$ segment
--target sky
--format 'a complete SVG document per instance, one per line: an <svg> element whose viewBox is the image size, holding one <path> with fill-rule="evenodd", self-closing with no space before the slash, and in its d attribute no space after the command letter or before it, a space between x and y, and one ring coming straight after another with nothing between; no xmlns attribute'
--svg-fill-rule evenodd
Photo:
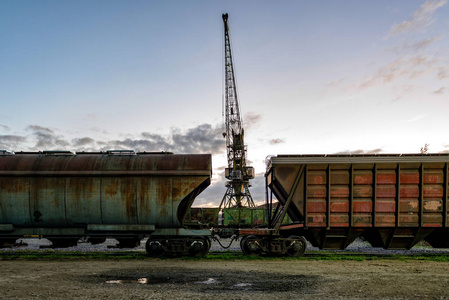
<svg viewBox="0 0 449 300"><path fill-rule="evenodd" d="M255 168L256 176L250 190L257 204L265 200L264 177L266 157L282 154L389 153L418 153L426 143L431 153L449 152L449 0L330 1L271 1L257 0L235 1L183 1L119 0L87 1L1 0L0 8L0 149L19 151L59 150L88 151L131 149L138 151L171 151L177 154L210 153L214 156L212 183L195 201L195 206L211 206L219 204L226 190L224 172L226 164L223 109L224 55L224 35L222 14L227 12L233 58L249 163Z"/></svg>

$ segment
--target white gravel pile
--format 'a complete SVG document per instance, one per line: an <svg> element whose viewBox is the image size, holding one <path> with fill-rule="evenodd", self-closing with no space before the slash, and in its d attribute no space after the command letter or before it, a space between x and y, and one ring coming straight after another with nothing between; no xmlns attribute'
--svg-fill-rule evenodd
<svg viewBox="0 0 449 300"><path fill-rule="evenodd" d="M114 239L107 239L104 243L93 245L91 243L83 242L79 242L77 246L66 248L51 248L51 242L46 239L28 238L18 239L18 245L11 248L0 248L0 251L34 250L39 251L44 251L48 249L52 249L56 251L69 251L88 252L99 251L103 252L124 251L145 251L145 247L146 239L143 239L140 246L136 248L114 248L119 243ZM344 250L321 250L308 243L307 251L321 251L326 252L330 251L343 253L347 252L351 252L371 254L398 254L407 255L431 253L449 254L449 249L439 249L421 245L417 245L410 250L386 250L382 248L374 248L367 242L358 239L350 245ZM229 239L221 239L219 244L217 241L212 241L211 252L240 251L240 240L233 240ZM221 247L221 245L228 247L232 240L232 244L226 249Z"/></svg>

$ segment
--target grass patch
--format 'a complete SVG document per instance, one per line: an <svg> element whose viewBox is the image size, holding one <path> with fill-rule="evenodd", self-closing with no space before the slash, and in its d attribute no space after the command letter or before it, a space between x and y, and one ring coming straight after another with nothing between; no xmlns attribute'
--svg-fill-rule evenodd
<svg viewBox="0 0 449 300"><path fill-rule="evenodd" d="M147 259L148 257L145 252L127 251L101 252L87 252L65 251L54 251L50 250L42 251L35 251L19 250L17 251L5 251L0 253L0 260L49 260L72 259Z"/></svg>
<svg viewBox="0 0 449 300"><path fill-rule="evenodd" d="M190 257L186 256L174 257L163 257L162 260L252 260L256 261L261 260L303 260L310 261L317 260L340 261L366 261L381 260L412 261L419 260L426 261L449 262L449 255L440 253L432 254L412 254L408 255L386 254L372 254L345 252L346 253L336 252L322 252L318 251L308 252L302 257L287 257L265 256L246 256L239 252L227 251L229 252L215 252L207 254L205 257ZM154 259L147 256L146 252L128 251L98 252L53 251L51 250L41 251L35 251L19 250L17 251L6 251L0 252L0 260L62 260L83 259L92 260L96 259L107 260L147 260Z"/></svg>

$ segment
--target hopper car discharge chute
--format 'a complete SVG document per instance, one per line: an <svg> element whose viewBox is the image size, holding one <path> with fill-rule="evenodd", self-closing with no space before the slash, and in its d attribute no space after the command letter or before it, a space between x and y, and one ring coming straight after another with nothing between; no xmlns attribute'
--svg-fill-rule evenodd
<svg viewBox="0 0 449 300"><path fill-rule="evenodd" d="M138 246L144 237L148 237L146 249L150 256L158 256L168 253L199 255L205 255L210 247L210 230L184 228L183 221L195 198L210 184L211 172L211 154L175 155L167 152L155 153L127 151L83 152L74 153L65 151L23 152L15 153L3 151L0 155L0 246L8 245L25 236L37 236L49 239L55 247L68 247L76 245L79 239L85 238L92 243L101 243L108 237L118 240L118 247L126 248Z"/></svg>
<svg viewBox="0 0 449 300"><path fill-rule="evenodd" d="M269 220L266 228L240 230L242 251L247 254L271 253L298 256L305 251L306 239L314 246L323 249L344 249L357 238L361 237L375 247L381 247L385 249L410 249L423 239L435 248L449 248L448 202L448 172L449 154L425 154L393 155L380 155L281 155L271 158L266 174L268 216L272 216ZM288 225L283 225L282 220L287 214L293 222ZM273 195L278 201L277 205L273 205Z"/></svg>

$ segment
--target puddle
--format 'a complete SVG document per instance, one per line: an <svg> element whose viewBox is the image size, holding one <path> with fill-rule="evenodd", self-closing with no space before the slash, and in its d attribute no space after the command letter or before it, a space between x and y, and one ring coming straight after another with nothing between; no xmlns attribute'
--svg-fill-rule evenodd
<svg viewBox="0 0 449 300"><path fill-rule="evenodd" d="M180 284L206 284L206 285L219 283L220 282L213 278L209 278L204 280L195 281L187 280L175 280L174 278L166 277L157 277L155 278L140 278L136 280L131 279L127 279L109 280L104 282L107 284L161 284L165 283Z"/></svg>
<svg viewBox="0 0 449 300"><path fill-rule="evenodd" d="M310 294L315 292L317 287L324 281L320 276L295 274L280 274L268 272L237 271L232 269L218 270L212 267L205 269L168 267L151 267L136 269L121 269L108 271L100 274L84 277L81 279L85 282L114 286L117 288L128 288L133 286L140 289L149 289L161 291L168 288L181 287L187 291L195 293L211 293L219 295L225 294L231 291L246 293L262 292L266 293L289 292L293 291Z"/></svg>
<svg viewBox="0 0 449 300"><path fill-rule="evenodd" d="M200 284L214 284L219 283L218 281L213 278L208 278L207 280L201 281L197 281L193 283Z"/></svg>
<svg viewBox="0 0 449 300"><path fill-rule="evenodd" d="M168 283L170 280L170 278L140 278L136 280L128 280L130 279L122 280L109 280L104 283L111 284L130 284L134 283L141 284L155 284Z"/></svg>
<svg viewBox="0 0 449 300"><path fill-rule="evenodd" d="M252 283L238 283L240 284L236 284L233 286L238 287L249 287L253 285Z"/></svg>

